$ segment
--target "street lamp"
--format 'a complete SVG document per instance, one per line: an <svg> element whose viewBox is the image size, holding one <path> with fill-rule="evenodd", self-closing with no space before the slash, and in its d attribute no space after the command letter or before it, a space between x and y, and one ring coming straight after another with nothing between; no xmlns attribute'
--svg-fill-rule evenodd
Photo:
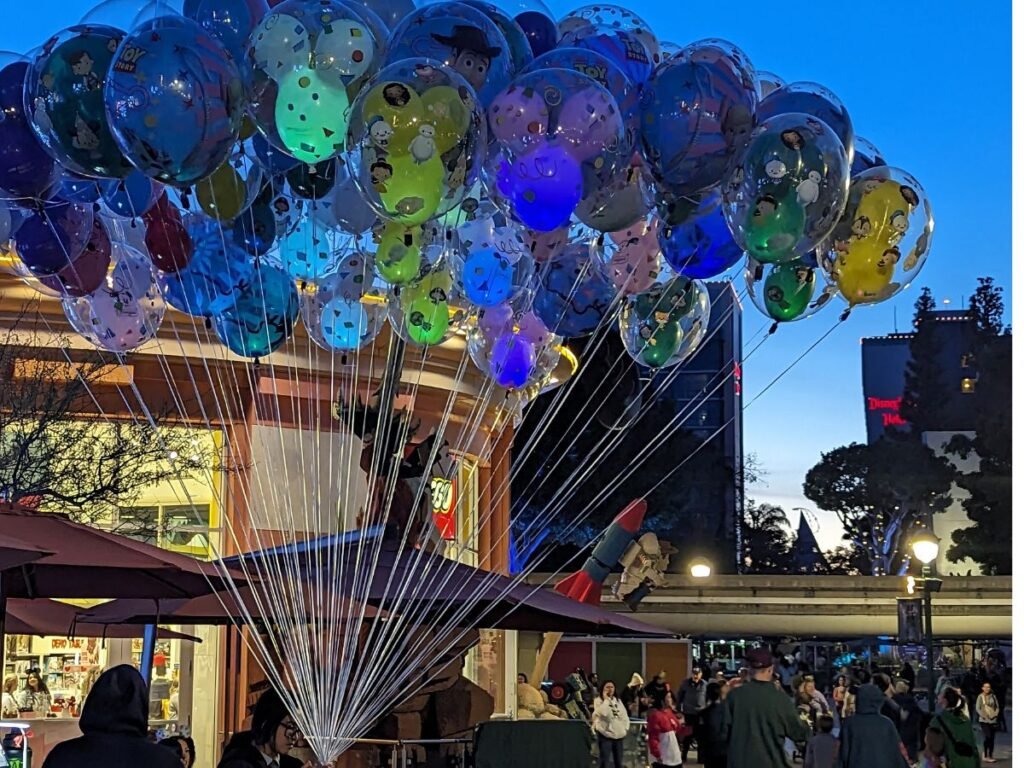
<svg viewBox="0 0 1024 768"><path fill-rule="evenodd" d="M712 574L712 565L710 561L703 557L698 557L690 562L689 569L691 577L699 579L704 579L709 578Z"/></svg>
<svg viewBox="0 0 1024 768"><path fill-rule="evenodd" d="M933 623L932 618L932 594L941 591L942 580L932 577L932 564L937 558L939 550L939 540L931 530L924 529L915 534L910 544L914 557L922 563L922 576L921 583L924 593L925 638L927 651L928 689L929 712L934 715L936 708Z"/></svg>

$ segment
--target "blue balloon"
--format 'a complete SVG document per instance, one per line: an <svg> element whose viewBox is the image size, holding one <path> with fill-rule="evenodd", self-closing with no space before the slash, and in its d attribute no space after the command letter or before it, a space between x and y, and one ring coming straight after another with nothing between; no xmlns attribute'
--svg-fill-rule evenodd
<svg viewBox="0 0 1024 768"><path fill-rule="evenodd" d="M574 31L561 41L560 45L588 49L596 52L616 63L637 89L646 83L654 68L654 61L649 51L637 35L625 29L610 29L587 25Z"/></svg>
<svg viewBox="0 0 1024 768"><path fill-rule="evenodd" d="M533 311L552 333L571 338L585 336L597 329L616 296L615 288L591 258L588 245L569 245L546 263L540 274L540 284L533 301Z"/></svg>
<svg viewBox="0 0 1024 768"><path fill-rule="evenodd" d="M185 0L181 14L195 21L223 44L242 68L243 76L248 69L244 64L250 34L269 11L267 0Z"/></svg>
<svg viewBox="0 0 1024 768"><path fill-rule="evenodd" d="M214 327L219 338L227 347L240 356L251 358L264 357L280 346L292 333L299 310L299 296L294 282L283 269L264 263L259 263L240 288L236 300L214 316Z"/></svg>
<svg viewBox="0 0 1024 768"><path fill-rule="evenodd" d="M873 143L857 135L854 145L854 155L850 170L851 179L863 172L870 169L888 165L879 150Z"/></svg>
<svg viewBox="0 0 1024 768"><path fill-rule="evenodd" d="M677 196L689 195L709 189L721 182L737 152L743 149L752 129L757 96L752 69L744 54L730 44L722 42L693 44L658 67L641 96L641 139L653 176Z"/></svg>
<svg viewBox="0 0 1024 768"><path fill-rule="evenodd" d="M92 203L99 200L101 195L100 185L96 180L81 176L68 171L64 171L57 186L53 192L53 198L70 202Z"/></svg>
<svg viewBox="0 0 1024 768"><path fill-rule="evenodd" d="M519 72L526 68L535 57L530 43L521 27L505 12L492 4L481 0L461 0L459 1L482 12L500 29L509 46L514 72Z"/></svg>
<svg viewBox="0 0 1024 768"><path fill-rule="evenodd" d="M312 216L308 215L301 219L297 227L279 239L277 249L278 259L289 275L295 280L315 281L337 271L341 259L352 251L352 235L327 228Z"/></svg>
<svg viewBox="0 0 1024 768"><path fill-rule="evenodd" d="M15 62L0 70L0 174L0 189L12 197L35 199L44 199L57 181L58 168L37 138L25 114L23 100L25 79L30 66L27 62Z"/></svg>
<svg viewBox="0 0 1024 768"><path fill-rule="evenodd" d="M846 108L835 94L825 87L813 82L796 82L783 85L766 96L757 106L757 121L759 125L771 117L786 113L797 113L806 114L818 119L834 131L846 150L848 159L854 160L855 135L850 114Z"/></svg>
<svg viewBox="0 0 1024 768"><path fill-rule="evenodd" d="M331 348L339 350L355 350L362 346L364 336L369 328L369 318L366 310L359 300L350 300L337 296L328 301L323 307L321 319L321 331L326 341Z"/></svg>
<svg viewBox="0 0 1024 768"><path fill-rule="evenodd" d="M677 273L691 278L704 279L721 274L739 262L743 256L743 250L736 244L723 215L721 194L715 189L703 197L695 210L677 224L670 224L659 231L658 238L665 259Z"/></svg>
<svg viewBox="0 0 1024 768"><path fill-rule="evenodd" d="M12 231L15 250L23 263L35 276L43 277L55 274L72 263L82 254L92 235L93 217L91 206L63 201L51 201L32 211L12 211L16 216Z"/></svg>
<svg viewBox="0 0 1024 768"><path fill-rule="evenodd" d="M490 374L500 387L518 389L527 384L536 364L536 352L533 345L526 337L513 333L505 333L494 342L490 360Z"/></svg>
<svg viewBox="0 0 1024 768"><path fill-rule="evenodd" d="M248 155L271 176L283 174L299 165L301 161L292 156L277 149L261 134L257 133L246 142L245 149Z"/></svg>
<svg viewBox="0 0 1024 768"><path fill-rule="evenodd" d="M386 66L405 59L426 57L440 61L466 79L476 92L485 108L512 79L514 72L509 47L500 30L483 12L459 2L441 2L428 5L409 14L394 31L390 43Z"/></svg>
<svg viewBox="0 0 1024 768"><path fill-rule="evenodd" d="M547 15L538 11L526 11L517 15L514 20L524 32L533 52L534 56L539 56L553 49L557 43L558 31L555 22Z"/></svg>
<svg viewBox="0 0 1024 768"><path fill-rule="evenodd" d="M125 179L113 179L100 182L101 193L104 202L113 214L126 218L134 218L142 215L152 207L156 200L157 196L154 184L145 174L137 170L132 172Z"/></svg>
<svg viewBox="0 0 1024 768"><path fill-rule="evenodd" d="M274 244L276 239L276 218L274 212L269 203L263 202L255 202L248 210L243 212L234 222L232 233L235 242L241 246L249 253L253 255L261 255L268 252Z"/></svg>
<svg viewBox="0 0 1024 768"><path fill-rule="evenodd" d="M580 164L558 139L535 145L518 157L508 160L502 157L497 162L496 185L499 193L509 201L514 215L529 228L541 232L549 232L568 223L573 212L583 197L583 172Z"/></svg>
<svg viewBox="0 0 1024 768"><path fill-rule="evenodd" d="M199 215L186 219L186 226L195 251L187 265L175 273L160 273L159 282L167 302L177 309L193 316L212 316L232 305L250 279L253 268L252 258L215 222Z"/></svg>
<svg viewBox="0 0 1024 768"><path fill-rule="evenodd" d="M183 17L161 16L137 28L122 41L106 79L104 95L109 123L120 148L126 157L146 175L168 184L188 186L209 176L227 160L238 138L244 111L244 89L239 68L223 44L206 32L195 22Z"/></svg>

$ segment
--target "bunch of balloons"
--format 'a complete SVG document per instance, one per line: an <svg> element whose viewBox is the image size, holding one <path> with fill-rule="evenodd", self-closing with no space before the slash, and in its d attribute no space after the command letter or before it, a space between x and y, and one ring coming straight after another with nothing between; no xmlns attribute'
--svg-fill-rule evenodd
<svg viewBox="0 0 1024 768"><path fill-rule="evenodd" d="M14 272L42 292L59 297L72 326L99 348L125 354L157 338L168 307L203 319L232 353L249 359L270 355L300 328L326 353L350 353L373 343L387 324L410 344L431 347L463 333L474 362L497 386L516 390L543 387L557 364L561 342L617 326L625 351L639 366L661 370L691 358L707 331L711 310L707 281L742 265L752 305L777 323L798 322L837 299L850 307L882 302L910 284L926 261L934 223L922 185L854 132L851 116L836 95L818 83L788 82L754 67L745 53L728 41L704 38L683 47L658 38L651 26L631 10L613 5L584 5L558 20L537 0L505 10L483 0L412 3L389 0L165 0L118 18L126 3L107 3L25 55L0 57L0 244L16 256Z"/></svg>

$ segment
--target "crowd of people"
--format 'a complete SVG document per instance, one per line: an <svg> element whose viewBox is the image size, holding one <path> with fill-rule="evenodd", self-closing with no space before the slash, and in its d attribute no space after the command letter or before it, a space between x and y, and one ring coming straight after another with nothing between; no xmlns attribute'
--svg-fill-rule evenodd
<svg viewBox="0 0 1024 768"><path fill-rule="evenodd" d="M596 675L589 676L594 731L599 744L599 768L624 768L624 746L633 722L645 726L648 757L651 768L674 768L685 764L695 749L697 762L708 768L786 768L798 761L809 768L979 768L982 763L994 763L995 733L1005 727L1005 672L989 664L975 666L954 678L945 667L935 683L936 711L928 714L926 693L918 699L920 671L909 664L893 676L875 666L842 668L833 679L822 666L812 672L808 666L762 648L749 651L745 667L728 679L722 669L706 671L696 664L691 675L676 689L660 673L647 683L637 672L620 692L613 681L600 681Z"/></svg>

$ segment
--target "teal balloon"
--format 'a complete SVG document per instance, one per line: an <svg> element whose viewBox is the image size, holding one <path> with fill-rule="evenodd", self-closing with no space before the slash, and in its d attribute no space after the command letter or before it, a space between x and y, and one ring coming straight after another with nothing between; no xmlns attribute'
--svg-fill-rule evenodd
<svg viewBox="0 0 1024 768"><path fill-rule="evenodd" d="M292 334L299 311L299 296L294 282L283 269L261 263L254 270L250 278L241 288L235 301L214 318L215 331L222 342L237 355L249 358L257 358L267 356L281 345Z"/></svg>

